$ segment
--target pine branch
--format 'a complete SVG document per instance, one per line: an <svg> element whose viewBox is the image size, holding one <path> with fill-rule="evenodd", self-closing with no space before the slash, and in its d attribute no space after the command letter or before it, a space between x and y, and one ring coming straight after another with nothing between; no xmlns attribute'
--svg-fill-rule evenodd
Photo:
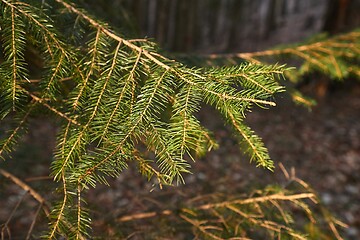
<svg viewBox="0 0 360 240"><path fill-rule="evenodd" d="M83 192L99 183L107 184L106 176L117 177L130 161L135 161L141 173L149 178L154 177L158 180L159 185L185 182L182 174L190 172L189 160L194 160L196 154L204 153L216 146L210 131L203 127L195 115L200 110L204 102L219 110L241 138L246 152L256 161L257 165L271 169L272 163L266 149L260 139L243 122L245 116L255 105L264 106L275 106L273 95L283 90L276 80L287 70L284 66L266 66L245 63L237 67L225 68L189 68L159 54L155 45L149 41L127 40L107 26L73 5L61 0L55 0L63 8L61 14L71 14L82 20L85 30L81 30L79 42L66 38L66 34L53 25L54 21L48 16L45 8L41 10L32 5L18 1L0 0L11 12L3 17L5 25L14 23L13 32L4 44L5 52L9 49L8 60L18 68L10 68L12 73L22 71L21 53L28 43L20 41L24 35L28 36L36 52L40 53L43 67L39 67L40 80L27 82L25 76L16 76L15 94L27 97L22 102L24 110L19 112L20 103L12 101L15 110L26 116L5 140L0 153L13 151L16 144L15 138L29 115L38 109L31 106L41 106L51 111L56 119L63 119L59 123L62 130L58 134L55 156L51 166L53 179L61 184L62 198L58 204L54 205L48 238L55 238L61 235L75 239L84 238L87 234L90 224L83 200ZM1 86L9 97L14 95L12 87L14 78L7 78L7 84ZM152 160L148 160L139 142L144 144L156 157ZM1 76L6 76L8 69L3 65L0 72ZM9 108L1 112L2 119L6 118ZM17 23L14 16L18 16L23 20ZM2 106L9 105L6 101L1 101ZM6 32L1 27L1 35Z"/></svg>
<svg viewBox="0 0 360 240"><path fill-rule="evenodd" d="M136 110L134 110L134 115L135 115L134 119L130 124L131 127L125 135L118 144L116 148L110 153L90 168L83 170L84 174L80 176L80 179L84 179L87 176L91 174L98 168L102 165L109 161L115 154L123 148L123 144L128 140L144 119L155 97L157 91L159 87L167 72L166 70L153 84L152 88L145 89L148 93L143 95L144 97L139 100L137 106L138 106Z"/></svg>
<svg viewBox="0 0 360 240"><path fill-rule="evenodd" d="M139 53L143 52L144 55L152 61L166 70L169 70L170 68L169 66L160 61L156 58L150 52L145 49L141 48L137 46L131 42L120 37L108 29L106 28L95 20L90 17L86 14L71 5L67 3L62 0L54 0L57 2L63 5L65 8L81 17L87 21L93 26L111 38L119 42L122 42L127 46L135 51L139 52Z"/></svg>
<svg viewBox="0 0 360 240"><path fill-rule="evenodd" d="M288 213L288 207L294 207L302 212L307 213L310 206L309 202L316 204L310 208L321 208L314 192L306 187L302 189L305 192L296 193L292 193L291 189L275 188L262 191L257 191L257 196L251 196L243 198L233 196L232 200L219 201L212 199L207 199L205 204L198 204L197 201L205 202L199 199L180 204L180 209L175 208L149 212L138 213L121 217L116 220L121 223L131 221L136 221L142 224L141 220L158 217L164 218L167 216L178 216L181 218L173 224L179 226L182 220L194 227L194 235L200 238L206 237L210 239L236 239L240 237L247 239L252 239L252 234L249 228L253 228L256 233L257 238L267 236L272 239L277 237L289 237L292 239L307 239L308 237L301 231L296 226ZM307 216L310 223L317 225L318 222L313 213ZM333 235L338 239L337 237L337 229Z"/></svg>
<svg viewBox="0 0 360 240"><path fill-rule="evenodd" d="M240 58L248 60L251 62L254 58L256 59L267 56L272 56L288 54L294 54L300 57L310 61L314 61L314 58L310 58L309 54L315 54L321 52L325 53L332 56L345 56L351 58L357 57L360 52L359 48L359 44L360 32L355 30L351 32L328 39L317 41L314 43L306 43L298 46L294 46L286 47L278 49L255 52L247 53L216 54L212 54L205 56L211 59L224 58ZM325 68L325 65L320 64L320 66ZM320 63L315 63L316 65ZM256 60L257 62L260 60Z"/></svg>
<svg viewBox="0 0 360 240"><path fill-rule="evenodd" d="M85 79L84 82L81 83L82 85L73 103L73 109L76 109L79 104L80 97L84 94L83 93L87 86L89 79L92 74L95 64L95 59L97 55L97 46L99 42L100 35L100 31L99 29L96 33L96 36L92 47L89 53L92 54L92 58L91 60L89 69Z"/></svg>
<svg viewBox="0 0 360 240"><path fill-rule="evenodd" d="M5 62L2 63L1 66L3 74L1 76L4 80L5 89L0 89L4 91L4 97L8 97L12 103L11 106L12 111L15 111L16 106L19 99L20 95L17 91L18 81L21 79L27 79L27 68L26 63L24 59L24 55L26 42L25 37L25 25L21 18L15 10L16 10L13 6L9 6L10 10L5 7L3 11L3 19L10 18L10 21L2 21L1 26L4 30L2 34L2 38L4 46L4 52Z"/></svg>
<svg viewBox="0 0 360 240"><path fill-rule="evenodd" d="M40 28L37 28L43 31L44 36L49 37L53 43L54 43L56 48L60 49L60 51L64 54L67 52L65 47L63 43L61 42L56 34L52 28L52 26L48 19L43 14L41 17L36 14L37 9L32 6L29 4L23 2L15 1L15 3L11 3L10 1L6 0L0 0L4 3L11 8L19 12L22 16L26 17L29 21L35 24L35 25ZM47 46L51 46L50 44Z"/></svg>
<svg viewBox="0 0 360 240"><path fill-rule="evenodd" d="M254 134L252 130L241 122L242 117L234 111L234 112L230 110L232 108L229 106L225 107L231 111L224 112L225 116L230 118L231 123L234 128L238 134L242 137L242 141L245 145L245 149L244 151L250 155L250 161L255 160L257 165L268 169L273 171L274 167L273 163L271 160L269 155L260 138Z"/></svg>
<svg viewBox="0 0 360 240"><path fill-rule="evenodd" d="M132 84L131 95L131 108L132 108L134 97L134 93L135 79L135 71L138 66L140 60L141 54L141 52L139 52L137 57L129 74L128 75L127 79L126 79L123 87L118 98L115 106L111 113L109 118L106 123L104 130L103 136L105 136L108 130L111 123L114 119L115 114L117 113L121 103L126 93L126 90L128 90L128 86L131 82ZM132 111L131 109L130 112Z"/></svg>
<svg viewBox="0 0 360 240"><path fill-rule="evenodd" d="M327 75L332 79L341 80L351 77L360 78L358 67L360 48L360 31L356 29L351 32L336 36L330 37L324 36L316 36L312 39L303 43L286 46L281 46L274 49L262 51L245 53L214 54L204 55L200 55L200 61L195 61L187 56L183 57L187 62L191 62L196 65L203 65L206 59L206 65L230 65L237 64L245 60L259 65L269 62L284 61L284 56L286 60L293 58L297 60L301 64L297 69L286 73L286 77L294 84L300 83L305 75L309 75L313 72L320 72ZM288 83L287 88L288 92L296 103L303 105L309 108L315 105L315 101L303 95ZM197 57L189 56L195 59Z"/></svg>
<svg viewBox="0 0 360 240"><path fill-rule="evenodd" d="M0 142L0 158L4 159L4 157L3 155L5 152L8 153L12 152L12 149L16 144L19 137L19 133L23 128L24 130L24 126L34 106L34 104L31 104L29 108L21 118L21 119L17 124L16 128L12 130L10 135L6 137L7 138L1 141Z"/></svg>
<svg viewBox="0 0 360 240"><path fill-rule="evenodd" d="M153 147L156 155L160 170L164 174L164 178L166 184L171 184L174 175L180 177L180 172L187 172L186 168L190 167L186 164L184 168L177 166L176 161L176 157L169 145L170 140L164 131L162 126L157 126L153 123L150 122L149 125L147 142L146 143L149 148ZM178 172L175 170L178 169ZM176 180L179 181L180 179Z"/></svg>

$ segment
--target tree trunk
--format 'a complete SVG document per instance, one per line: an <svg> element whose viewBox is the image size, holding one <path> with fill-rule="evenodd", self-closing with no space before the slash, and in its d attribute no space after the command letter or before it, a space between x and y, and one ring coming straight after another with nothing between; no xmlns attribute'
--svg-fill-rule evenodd
<svg viewBox="0 0 360 240"><path fill-rule="evenodd" d="M109 0L102 0L107 3L107 12L111 21L119 14L118 5L122 6L121 12L129 11L139 28L140 36L153 38L164 48L171 51L196 52L203 52L254 51L264 49L279 44L284 44L303 40L324 30L331 32L336 32L349 29L360 25L360 17L358 13L360 9L360 0L225 0L112 0L113 4L109 4ZM102 5L99 0L97 4ZM110 9L115 7L116 4L117 9Z"/></svg>

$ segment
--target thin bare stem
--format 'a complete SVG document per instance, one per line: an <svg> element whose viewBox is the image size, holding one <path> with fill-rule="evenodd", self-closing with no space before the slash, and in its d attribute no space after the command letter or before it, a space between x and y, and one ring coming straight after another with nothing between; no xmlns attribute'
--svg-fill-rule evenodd
<svg viewBox="0 0 360 240"><path fill-rule="evenodd" d="M42 209L43 205L44 204L40 203L36 211L35 215L28 231L26 238L26 240L29 240L31 236L31 234L35 225L36 221L41 209Z"/></svg>
<svg viewBox="0 0 360 240"><path fill-rule="evenodd" d="M25 89L20 87L25 93L37 102L44 106L56 114L70 122L76 125L80 126L81 124L77 122L78 121L72 119L65 114L56 109L43 101L46 101L42 98L38 97L35 95L31 93Z"/></svg>
<svg viewBox="0 0 360 240"><path fill-rule="evenodd" d="M10 240L11 238L10 234L11 234L8 226L10 222L14 215L21 203L24 199L27 193L28 192L26 192L22 194L21 198L20 198L15 206L11 212L10 215L7 220L3 225L1 229L1 235L3 240L4 233L5 229L8 233L9 237Z"/></svg>
<svg viewBox="0 0 360 240"><path fill-rule="evenodd" d="M235 204L241 205L257 203L271 201L269 200L274 200L289 201L299 199L312 199L316 196L312 193L302 193L298 194L290 195L276 194L246 199L235 200L231 201L227 201L219 203L211 204L206 204L198 207L198 209L206 210L207 209L213 208L224 207L228 205Z"/></svg>
<svg viewBox="0 0 360 240"><path fill-rule="evenodd" d="M42 205L43 210L47 217L50 213L50 209L49 205L43 197L37 192L27 184L12 174L3 169L0 168L0 174L9 179L17 185L27 192L36 200Z"/></svg>

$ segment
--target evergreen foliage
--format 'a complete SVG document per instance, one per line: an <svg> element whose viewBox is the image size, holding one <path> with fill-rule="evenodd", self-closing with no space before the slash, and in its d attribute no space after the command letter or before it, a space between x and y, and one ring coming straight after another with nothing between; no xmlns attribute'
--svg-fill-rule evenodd
<svg viewBox="0 0 360 240"><path fill-rule="evenodd" d="M84 239L89 237L91 223L83 196L84 191L101 183L107 184L107 177L118 177L131 161L137 164L140 173L149 179L154 178L161 189L162 184L184 183L183 174L190 173L190 162L217 146L211 132L202 125L196 116L205 103L217 110L239 139L241 148L257 166L273 170L274 166L262 141L244 121L248 112L255 106L267 108L275 105L274 95L285 90L278 82L288 69L283 65L267 65L260 63L245 63L231 67L192 68L160 55L156 45L149 41L141 39L128 40L114 31L106 24L94 18L83 10L64 0L40 1L1 0L0 39L1 43L0 70L0 119L2 123L10 121L12 125L7 132L1 134L0 157L8 160L16 149L19 140L26 132L30 117L40 113L55 118L60 127L54 157L51 165L52 177L58 184L57 192L61 193L61 200L53 205L48 233L44 237L52 239L62 236L71 239ZM276 232L285 229L287 235L302 237L288 228L268 222L252 219L252 223ZM207 233L195 217L184 214L180 216L210 238L219 239L221 235ZM235 202L218 211L227 216L230 212L246 216ZM207 205L198 210L207 210L219 206ZM231 232L235 237L238 232Z"/></svg>
<svg viewBox="0 0 360 240"><path fill-rule="evenodd" d="M190 68L159 55L154 44L147 41L127 40L114 32L107 25L96 20L80 9L62 0L44 3L21 1L1 0L1 35L3 59L1 63L1 120L12 119L16 124L2 138L0 153L4 159L16 148L17 141L25 131L29 116L45 109L60 121L61 129L58 135L55 156L51 167L54 180L61 183L62 200L54 206L48 238L56 238L59 234L72 238L86 237L90 223L82 197L83 191L100 183L107 183L106 176L117 177L130 161L137 162L141 173L149 178L155 176L160 184L183 183L183 174L190 172L188 160L217 146L209 130L203 127L195 115L205 103L217 109L239 137L244 150L257 165L272 170L273 164L261 140L243 121L247 112L255 105L265 107L274 106L273 95L284 90L275 80L285 72L286 68L278 65L268 66L245 63L237 67L217 68ZM27 55L30 50L40 57L37 69L31 69L33 59ZM58 27L63 20L73 23L73 31L67 31ZM141 145L154 153L155 159L149 159ZM39 75L39 79L30 79Z"/></svg>
<svg viewBox="0 0 360 240"><path fill-rule="evenodd" d="M329 36L326 34L320 34L304 42L296 44L279 46L273 49L262 51L246 53L213 54L202 56L192 56L180 57L189 64L202 66L215 65L231 65L238 64L245 60L257 64L264 64L274 62L283 62L284 60L288 63L291 62L298 69L286 72L285 76L293 85L287 84L287 91L295 102L307 107L311 107L315 104L314 100L304 95L293 86L299 85L303 81L305 77L317 72L324 74L334 80L340 81L350 77L356 79L360 79L359 63L360 35L359 28L350 32L335 36Z"/></svg>

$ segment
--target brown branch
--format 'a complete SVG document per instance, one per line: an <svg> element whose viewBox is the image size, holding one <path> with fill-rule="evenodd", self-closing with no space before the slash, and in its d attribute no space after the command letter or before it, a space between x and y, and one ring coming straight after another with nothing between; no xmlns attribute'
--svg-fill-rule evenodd
<svg viewBox="0 0 360 240"><path fill-rule="evenodd" d="M222 207L233 204L239 204L241 205L250 204L269 201L271 200L275 200L290 201L298 199L304 199L306 198L315 201L313 198L316 196L312 193L299 193L301 194L288 195L274 194L272 195L259 197L244 199L229 201L227 201L219 203L211 204L207 204L197 207L199 209L206 210L206 209Z"/></svg>
<svg viewBox="0 0 360 240"><path fill-rule="evenodd" d="M49 217L50 213L50 206L48 202L38 193L32 188L21 180L12 174L3 169L0 168L0 174L7 178L13 182L21 188L27 192L36 200L40 203L40 205L47 217ZM72 227L69 222L68 222L65 220L61 220L62 223L66 226L70 228L72 228ZM79 238L81 239L85 239L85 237L80 234Z"/></svg>
<svg viewBox="0 0 360 240"><path fill-rule="evenodd" d="M340 226L344 228L350 227L346 224L332 217L325 207L323 207L321 203L320 203L319 207L321 211L323 216L325 217L325 221L328 225L331 231L334 235L337 240L343 240L343 239L340 235L335 225L335 224ZM296 178L295 168L291 168L291 171L289 175L289 173L282 163L279 163L280 169L283 171L284 175L289 182L292 181L297 183L305 189L310 192L314 193L314 195L317 201L318 197L316 195L314 190L305 182L297 177ZM312 216L303 208L308 214L309 219L313 221L314 223L314 220Z"/></svg>
<svg viewBox="0 0 360 240"><path fill-rule="evenodd" d="M242 205L262 202L278 200L289 201L293 201L299 199L306 199L304 198L310 199L314 201L313 197L316 196L312 193L300 193L302 194L287 195L275 194L267 196L237 200L229 201L219 203L209 204L205 204L193 208L203 210L208 210L213 208L226 207L234 204L238 204ZM117 219L117 221L122 222L150 218L155 217L161 215L170 215L175 213L170 210L165 210L160 212L150 212L140 213L129 215L124 216ZM179 212L186 212L189 210L186 208L182 208Z"/></svg>
<svg viewBox="0 0 360 240"><path fill-rule="evenodd" d="M44 198L32 188L21 180L12 174L3 169L0 168L0 174L7 178L13 182L27 192L36 200L41 204L46 216L49 216L50 212L50 208L48 204Z"/></svg>
<svg viewBox="0 0 360 240"><path fill-rule="evenodd" d="M13 217L16 211L20 205L21 203L24 199L26 195L26 193L24 193L16 204L12 211L11 211L10 215L7 220L3 225L1 228L1 239L4 239L4 231L6 230L10 240L11 238L11 233L8 226L9 223Z"/></svg>
<svg viewBox="0 0 360 240"><path fill-rule="evenodd" d="M169 210L165 210L161 212L150 212L140 213L129 215L124 216L117 219L117 221L122 222L124 222L136 220L150 218L161 215L169 215L173 214L173 212Z"/></svg>
<svg viewBox="0 0 360 240"><path fill-rule="evenodd" d="M36 221L41 209L42 209L43 205L44 204L40 203L39 206L36 211L35 215L28 231L26 238L26 240L29 240L31 238L31 234L35 225Z"/></svg>
<svg viewBox="0 0 360 240"><path fill-rule="evenodd" d="M353 41L360 37L360 32L353 32L345 34L327 40L305 45L301 45L296 47L289 47L289 48L269 50L253 52L243 53L235 53L215 54L201 55L210 59L225 58L240 58L251 61L258 61L254 58L258 57L271 56L276 55L289 54L294 53L294 50L302 52L317 49L324 47L339 48L353 48L357 49L355 44L351 43L339 43L333 41L340 40L353 40Z"/></svg>
<svg viewBox="0 0 360 240"><path fill-rule="evenodd" d="M65 114L59 111L53 107L48 104L44 102L44 99L37 96L33 94L25 89L21 87L18 87L34 100L47 108L56 114L70 122L76 125L81 126L81 124L76 121L77 120L72 119Z"/></svg>
<svg viewBox="0 0 360 240"><path fill-rule="evenodd" d="M106 28L99 23L95 20L85 14L70 4L65 2L62 0L57 0L55 1L61 4L71 12L73 12L87 21L93 26L101 31L108 36L117 41L122 43L132 49L140 53L141 52L149 59L165 69L168 70L171 68L167 65L155 58L152 53L134 44L130 41L122 38L117 35L110 30Z"/></svg>
<svg viewBox="0 0 360 240"><path fill-rule="evenodd" d="M203 224L207 222L203 221L202 221L191 219L182 214L180 214L180 217L192 225L205 235L208 236L213 239L219 240L223 240L223 238L219 237L212 233L207 231L207 229L215 229L219 230L215 227L211 226L203 226Z"/></svg>
<svg viewBox="0 0 360 240"><path fill-rule="evenodd" d="M20 81L23 82L36 83L41 82L41 79L25 79ZM63 82L68 81L73 79L73 77L65 77L67 78L63 78L58 80L59 82Z"/></svg>
<svg viewBox="0 0 360 240"><path fill-rule="evenodd" d="M49 176L38 176L36 177L30 177L25 179L25 182L39 181L42 180L49 180L53 178Z"/></svg>

